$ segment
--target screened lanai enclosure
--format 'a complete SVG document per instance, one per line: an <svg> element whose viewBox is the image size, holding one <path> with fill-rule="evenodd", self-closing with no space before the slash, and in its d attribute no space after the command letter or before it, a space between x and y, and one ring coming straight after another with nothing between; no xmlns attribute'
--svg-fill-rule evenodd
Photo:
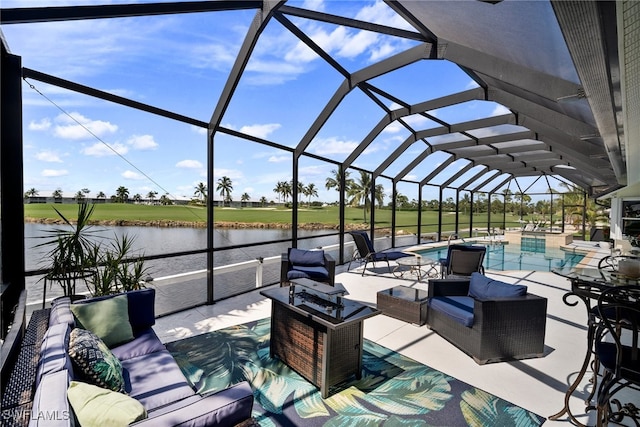
<svg viewBox="0 0 640 427"><path fill-rule="evenodd" d="M638 129L624 127L638 118L638 109L626 108L639 82L623 80L639 62L621 46L638 44L638 2L530 1L250 1L126 2L69 1L65 6L46 0L31 3L2 1L2 278L15 295L27 285L43 273L28 260L33 247L25 234L23 200L83 199L106 204L118 193L131 203L154 204L161 199L183 210L191 199L203 199L189 210L195 221L206 219L205 238L162 237L143 248L148 261L160 264L153 276L172 277L166 283L186 282L196 290L189 306L214 301L275 280L277 266L264 260L278 257L284 247L327 247L343 265L354 255L348 229L366 228L381 249L460 237L492 236L531 224L551 232L569 232L588 240L591 229L608 224L608 202L593 201L638 181ZM218 219L234 209L277 209L290 208L290 227L232 238ZM308 211L329 207L326 221L338 225L309 234ZM167 241L185 241L184 246L166 246Z"/></svg>

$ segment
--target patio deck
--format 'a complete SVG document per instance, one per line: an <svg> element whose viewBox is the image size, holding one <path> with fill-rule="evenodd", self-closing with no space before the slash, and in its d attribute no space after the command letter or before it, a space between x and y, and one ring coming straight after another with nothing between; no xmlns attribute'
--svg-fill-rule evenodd
<svg viewBox="0 0 640 427"><path fill-rule="evenodd" d="M582 306L570 307L564 304L562 297L570 288L569 281L553 273L529 271L486 271L488 276L507 282L528 285L529 292L548 298L547 323L544 357L519 361L496 363L479 366L468 356L425 326L419 327L381 314L365 321L364 337L407 356L545 417L555 414L563 407L564 394L580 368L586 349L586 313ZM154 329L164 342L168 342L237 324L268 317L272 304L257 291L221 301L211 306L204 306L158 319ZM350 293L349 298L368 304L376 305L376 292L399 284L426 290L426 282L396 278L386 272L386 265L378 263L375 268L381 274L369 273L362 278L360 266L346 272L346 266L337 267L336 282L342 283ZM590 391L589 372L571 400L571 408L577 418L586 425L595 425L594 412L584 413L584 400ZM587 242L574 242L573 248L590 250L583 262L592 265L610 252ZM568 418L557 421L546 420L545 425L570 425ZM636 393L628 396L630 402L640 402L640 395Z"/></svg>

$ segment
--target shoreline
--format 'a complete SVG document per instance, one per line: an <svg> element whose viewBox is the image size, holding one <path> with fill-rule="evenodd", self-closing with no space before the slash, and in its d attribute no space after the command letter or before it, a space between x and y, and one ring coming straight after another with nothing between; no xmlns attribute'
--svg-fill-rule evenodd
<svg viewBox="0 0 640 427"><path fill-rule="evenodd" d="M173 227L206 228L206 222L163 220L100 220L96 221L90 221L90 225L109 226L139 226L169 228ZM292 229L291 223L253 223L220 221L214 223L214 228L249 229ZM313 230L338 230L340 225L334 224L312 223L303 223L298 225L298 229ZM33 218L25 217L25 223L32 223L52 225L65 225L66 223L60 219L52 218ZM345 224L345 230L365 230L369 227L365 224Z"/></svg>

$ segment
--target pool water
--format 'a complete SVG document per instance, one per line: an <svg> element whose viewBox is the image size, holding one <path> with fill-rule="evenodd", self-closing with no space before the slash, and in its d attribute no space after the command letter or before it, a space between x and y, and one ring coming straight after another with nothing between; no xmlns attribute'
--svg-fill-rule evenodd
<svg viewBox="0 0 640 427"><path fill-rule="evenodd" d="M483 264L486 270L495 270L499 271L510 270L545 271L550 271L555 268L571 268L575 266L583 259L585 255L564 251L558 248L527 248L524 251L521 246L512 244L496 244L487 246L487 250ZM420 255L436 260L447 257L447 246L443 247L416 251Z"/></svg>

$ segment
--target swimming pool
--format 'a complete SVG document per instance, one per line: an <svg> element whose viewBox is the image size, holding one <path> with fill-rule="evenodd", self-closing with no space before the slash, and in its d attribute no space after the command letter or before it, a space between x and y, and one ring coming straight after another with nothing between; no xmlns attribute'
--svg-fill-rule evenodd
<svg viewBox="0 0 640 427"><path fill-rule="evenodd" d="M495 270L499 271L510 270L549 271L554 268L575 267L586 255L564 251L558 248L534 249L523 250L520 245L508 244L487 245L487 252L483 264L486 270ZM413 251L420 255L432 259L437 260L441 258L446 258L448 248L445 246L438 248L428 249Z"/></svg>

